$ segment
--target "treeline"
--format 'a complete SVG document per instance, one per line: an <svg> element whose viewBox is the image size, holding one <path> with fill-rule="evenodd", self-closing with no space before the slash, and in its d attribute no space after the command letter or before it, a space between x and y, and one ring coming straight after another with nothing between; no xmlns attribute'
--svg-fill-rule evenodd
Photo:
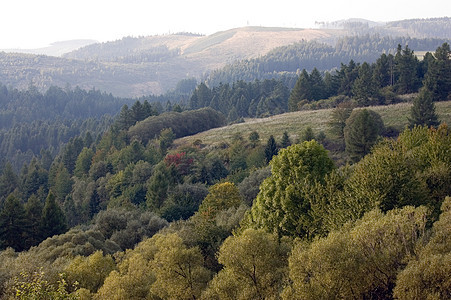
<svg viewBox="0 0 451 300"><path fill-rule="evenodd" d="M292 45L277 48L262 57L254 59L240 61L229 65L221 69L211 72L206 80L209 86L216 86L222 83L229 83L241 80L248 81L253 81L256 79L270 79L287 73L293 75L300 70L305 69L310 71L316 68L321 71L329 71L340 67L341 63L352 60L357 63L362 62L373 63L383 52L387 55L396 53L398 44L403 46L407 45L412 49L419 51L431 51L435 49L446 41L441 39L418 39L402 37L396 37L373 35L366 35L344 37L337 40L333 46L315 41L304 41Z"/></svg>
<svg viewBox="0 0 451 300"><path fill-rule="evenodd" d="M113 116L117 113L124 104L130 104L136 101L135 99L114 97L113 95L93 89L88 91L77 87L73 88L63 88L52 86L44 92L40 92L35 86L31 85L28 89L20 90L14 88L10 88L0 83L0 128L11 128L17 123L29 123L38 120L45 120L52 121L57 119L66 120L84 119L91 118L99 118L106 114Z"/></svg>
<svg viewBox="0 0 451 300"><path fill-rule="evenodd" d="M197 86L189 100L188 105L191 109L195 109L203 107L210 107L223 113L227 118L229 122L233 122L245 117L261 117L284 113L288 110L287 101L290 90L289 86L293 86L296 78L288 77L280 80L275 79L250 82L239 81L233 84L222 84L216 87L209 88L203 83Z"/></svg>
<svg viewBox="0 0 451 300"><path fill-rule="evenodd" d="M374 63L364 62L360 64L352 60L347 64L341 63L340 68L333 71L320 72L315 66L310 73L304 68L297 77L283 76L278 79L257 80L252 82L239 81L232 84L221 84L209 88L206 83L201 83L193 93L187 105L191 108L211 107L221 112L228 117L229 123L247 117L261 117L285 112L289 110L327 108L334 107L342 102L352 101L356 106L380 105L391 104L401 101L400 95L418 92L423 85L435 94L433 101L441 101L449 99L450 87L449 44L445 43L436 49L434 54L427 52L423 60L419 60L409 46L398 46L394 54L381 54Z"/></svg>
<svg viewBox="0 0 451 300"><path fill-rule="evenodd" d="M46 92L40 92L33 84L24 90L8 87L0 83L0 157L0 166L4 166L7 160L13 165L14 170L19 170L24 163L29 164L33 157L41 158L41 150L48 150L53 157L57 155L65 144L72 138L79 136L91 135L94 140L100 139L102 135L113 123L118 112L123 109L123 114L129 114L124 122L134 122L130 124L124 124L128 127L150 116L177 109L178 104L187 102L196 85L196 79L186 79L179 82L175 89L163 95L151 95L139 98L122 98L97 90L84 90L78 87L72 89L68 87L64 89L54 86L50 87ZM126 111L130 105L130 112Z"/></svg>
<svg viewBox="0 0 451 300"><path fill-rule="evenodd" d="M87 60L96 60L110 62L132 63L151 62L163 62L175 57L180 56L180 49L174 49L170 50L167 46L163 45L157 46L147 46L143 41L143 37L125 37L114 42L102 43L98 43L86 46L73 52L63 55L64 58Z"/></svg>

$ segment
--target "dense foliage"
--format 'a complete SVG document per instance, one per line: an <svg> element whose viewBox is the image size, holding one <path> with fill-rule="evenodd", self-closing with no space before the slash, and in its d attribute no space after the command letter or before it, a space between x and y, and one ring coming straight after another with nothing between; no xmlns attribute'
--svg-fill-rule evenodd
<svg viewBox="0 0 451 300"><path fill-rule="evenodd" d="M246 138L237 133L232 140L206 145L200 140L189 143L175 143L175 138L225 124L225 117L210 107L182 112L182 105L175 105L172 112L162 113L148 102L135 101L133 106L124 105L108 130L95 139L87 134L71 138L54 158L44 150L40 159L34 158L17 172L8 161L0 168L0 298L45 296L54 299L252 299L335 298L408 299L413 296L443 298L451 293L449 285L449 221L451 185L451 130L445 123L434 127L421 126L415 122L401 133L384 139L381 134L388 135L380 116L367 109L353 108L376 103L378 89L366 90L369 71L378 65L343 64L341 95L351 97L353 104L340 104L330 123L337 137L317 134L309 127L295 137L285 132L264 141L255 130ZM450 91L449 82L438 79L447 78L450 56L449 46L443 44L429 59L422 77L414 77L420 65L409 48L398 48L398 73L391 91L398 93L414 92L420 88L430 94L430 99L447 100ZM229 91L235 101L254 89L260 100L274 92L287 91L280 80L265 80L252 83L240 82L211 89L204 84L199 85L191 97L190 106L209 107L219 92ZM350 166L334 162L326 149L337 141L344 145L342 155ZM322 85L298 84L299 89L312 87L312 99L299 99L311 104L322 100L316 93ZM326 81L317 70L301 73L302 81ZM419 92L417 102L423 101L424 94ZM288 108L289 94L285 93L284 100Z"/></svg>

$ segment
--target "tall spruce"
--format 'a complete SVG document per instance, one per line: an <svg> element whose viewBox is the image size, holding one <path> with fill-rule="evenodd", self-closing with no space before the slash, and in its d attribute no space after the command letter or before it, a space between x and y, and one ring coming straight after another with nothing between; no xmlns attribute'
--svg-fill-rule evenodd
<svg viewBox="0 0 451 300"><path fill-rule="evenodd" d="M11 247L17 251L21 251L25 249L25 243L24 238L28 229L29 229L29 224L26 217L26 213L23 204L14 195L9 195L6 200L3 208L0 213L0 248L4 248Z"/></svg>
<svg viewBox="0 0 451 300"><path fill-rule="evenodd" d="M433 92L425 88L422 88L418 96L414 99L413 104L410 115L409 122L409 127L412 128L417 125L430 127L431 126L435 127L439 125L438 116L435 110L435 105L433 101Z"/></svg>
<svg viewBox="0 0 451 300"><path fill-rule="evenodd" d="M277 155L278 151L278 147L274 138L273 135L271 135L268 140L265 149L265 158L267 163L268 163L272 160L273 156Z"/></svg>
<svg viewBox="0 0 451 300"><path fill-rule="evenodd" d="M58 235L63 233L67 230L67 226L65 214L57 203L54 194L50 191L46 199L44 207L42 212L41 227L42 233L44 239L50 237L54 235Z"/></svg>

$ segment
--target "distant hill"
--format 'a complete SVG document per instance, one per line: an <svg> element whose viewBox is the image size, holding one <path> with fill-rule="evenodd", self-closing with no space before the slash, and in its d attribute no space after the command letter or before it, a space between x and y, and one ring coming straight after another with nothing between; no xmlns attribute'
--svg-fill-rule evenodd
<svg viewBox="0 0 451 300"><path fill-rule="evenodd" d="M56 56L62 56L62 55L92 44L99 43L95 40L85 39L78 39L76 40L72 40L56 42L46 47L33 49L0 49L0 52L15 53L22 53L39 55Z"/></svg>
<svg viewBox="0 0 451 300"><path fill-rule="evenodd" d="M202 36L183 33L170 35L143 37L126 37L118 41L93 44L72 52L65 54L62 58L13 53L0 53L0 82L20 88L27 88L31 83L41 90L45 90L51 85L64 86L68 83L73 86L79 86L85 89L95 88L112 93L117 96L129 97L163 93L168 90L174 88L180 80L193 77L198 79L212 70L222 67L228 63L243 59L257 57L265 54L276 47L287 45L303 40L329 38L339 32L326 30L250 27L246 27L216 33L208 36Z"/></svg>
<svg viewBox="0 0 451 300"><path fill-rule="evenodd" d="M324 43L333 47L344 36L363 33L370 34L408 35L415 38L415 32L421 37L431 37L451 38L449 29L447 37L442 36L451 25L451 18L431 19L393 22L382 25L359 19L340 23L340 28L329 28L325 25L319 29L280 28L266 27L247 27L228 30L205 36L187 33L142 37L126 37L120 40L103 43L90 43L93 41L79 41L79 45L86 43L87 45L80 48L74 43L57 43L47 50L40 49L30 50L29 53L38 53L47 55L24 54L0 52L0 83L25 90L31 83L43 92L52 85L63 87L68 84L86 89L96 88L123 97L135 97L152 94L160 94L174 88L180 80L191 78L205 79L207 74L239 61L254 59L267 55L275 48L292 45L296 43L314 41L323 47ZM348 56L341 61L347 63ZM265 73L270 74L272 70L265 70ZM347 52L352 53L353 49Z"/></svg>

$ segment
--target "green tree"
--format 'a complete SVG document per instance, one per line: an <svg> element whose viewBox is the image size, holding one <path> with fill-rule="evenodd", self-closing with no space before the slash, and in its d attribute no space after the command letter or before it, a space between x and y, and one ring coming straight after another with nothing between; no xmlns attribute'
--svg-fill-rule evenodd
<svg viewBox="0 0 451 300"><path fill-rule="evenodd" d="M435 59L431 63L426 74L425 79L424 86L432 93L433 101L442 101L446 100L450 98L451 90L451 51L449 43L445 43L440 47L438 47L435 53Z"/></svg>
<svg viewBox="0 0 451 300"><path fill-rule="evenodd" d="M311 100L311 90L310 92L311 87L308 72L304 69L303 69L289 97L288 102L288 106L290 111L295 111L299 110L299 102L306 99Z"/></svg>
<svg viewBox="0 0 451 300"><path fill-rule="evenodd" d="M439 125L438 116L436 112L434 103L433 102L433 93L427 89L422 88L418 96L414 99L410 114L409 123L409 127L413 127L417 125L422 126L435 127Z"/></svg>
<svg viewBox="0 0 451 300"><path fill-rule="evenodd" d="M282 148L286 148L291 145L291 142L289 137L288 132L284 131L280 144L281 149Z"/></svg>
<svg viewBox="0 0 451 300"><path fill-rule="evenodd" d="M158 210L164 203L167 198L169 188L171 184L170 180L170 176L169 172L164 163L161 163L156 166L154 173L150 178L147 185L146 204L148 208L154 210Z"/></svg>
<svg viewBox="0 0 451 300"><path fill-rule="evenodd" d="M167 150L172 144L176 136L175 135L172 129L173 128L165 128L167 129L163 129L160 133L159 140L160 152L164 155L166 154Z"/></svg>
<svg viewBox="0 0 451 300"><path fill-rule="evenodd" d="M42 213L41 226L44 239L50 237L64 233L67 229L66 218L63 211L57 203L54 194L50 191L46 199Z"/></svg>
<svg viewBox="0 0 451 300"><path fill-rule="evenodd" d="M114 270L105 278L104 283L96 294L96 299L107 300L111 299L116 300L129 299L133 300L146 299L152 299L152 294L150 290L151 285L155 282L155 277L152 264L155 254L158 250L155 244L156 239L150 238L141 242L132 250L127 251L121 257L118 264L118 270Z"/></svg>
<svg viewBox="0 0 451 300"><path fill-rule="evenodd" d="M315 136L311 127L309 126L303 130L303 131L300 136L300 142L315 140Z"/></svg>
<svg viewBox="0 0 451 300"><path fill-rule="evenodd" d="M0 177L0 203L3 203L3 200L9 195L18 187L19 181L18 177L17 176L13 170L12 166L10 162L8 162L3 169L3 171Z"/></svg>
<svg viewBox="0 0 451 300"><path fill-rule="evenodd" d="M349 102L342 102L332 111L330 120L329 120L328 124L332 133L336 136L341 139L344 139L344 129L346 125L346 120L348 119L352 112L353 108L351 103Z"/></svg>
<svg viewBox="0 0 451 300"><path fill-rule="evenodd" d="M42 214L43 206L41 202L36 195L33 194L28 200L25 206L26 213L26 217L29 223L30 223L30 227L27 233L26 238L26 242L27 248L33 246L38 245L42 241L41 222L41 218Z"/></svg>
<svg viewBox="0 0 451 300"><path fill-rule="evenodd" d="M265 149L265 154L266 162L269 163L272 159L274 155L277 155L278 151L278 147L274 138L273 135L271 135L268 140Z"/></svg>
<svg viewBox="0 0 451 300"><path fill-rule="evenodd" d="M290 279L292 283L283 293L283 299L392 299L396 278L400 268L405 264L405 260L412 255L418 245L424 237L427 218L427 209L423 207L416 208L408 206L400 210L393 210L385 214L378 210L374 210L370 212L352 226L345 227L341 230L330 233L327 237L316 240L310 244L306 244L301 241L297 242L292 251L289 260Z"/></svg>
<svg viewBox="0 0 451 300"><path fill-rule="evenodd" d="M344 134L346 147L346 151L351 161L356 162L364 156L369 153L371 149L384 129L384 125L380 115L373 111L365 109L361 110L354 110L346 121L346 125L344 129Z"/></svg>
<svg viewBox="0 0 451 300"><path fill-rule="evenodd" d="M65 166L61 163L56 174L54 186L52 188L55 194L57 200L63 202L68 194L72 191L72 188L73 182L69 173Z"/></svg>
<svg viewBox="0 0 451 300"><path fill-rule="evenodd" d="M442 212L438 221L434 223L432 230L432 237L424 247L419 251L418 255L413 256L406 267L398 274L394 291L394 296L398 299L444 299L451 295L451 287L449 277L451 270L451 197L447 197L444 201L441 208Z"/></svg>
<svg viewBox="0 0 451 300"><path fill-rule="evenodd" d="M417 73L418 63L418 59L414 54L413 50L409 49L407 44L403 50L401 46L402 45L398 45L397 52L394 59L395 65L395 71L397 75L396 87L397 93L409 93L416 92L418 88L420 82Z"/></svg>
<svg viewBox="0 0 451 300"><path fill-rule="evenodd" d="M278 236L286 236L313 238L314 227L312 229L311 205L306 197L306 187L317 181L323 181L326 174L330 173L334 168L333 162L328 156L327 152L322 145L313 140L313 141L297 144L281 150L279 154L271 161L271 176L266 179L261 186L255 203L252 207L249 222L251 227L261 228L269 232L277 233Z"/></svg>
<svg viewBox="0 0 451 300"><path fill-rule="evenodd" d="M80 178L89 174L89 172L94 154L93 150L89 148L85 147L84 147L78 157L75 164L74 175Z"/></svg>
<svg viewBox="0 0 451 300"><path fill-rule="evenodd" d="M252 131L249 136L249 140L253 148L254 147L259 143L259 141L260 137L257 131Z"/></svg>
<svg viewBox="0 0 451 300"><path fill-rule="evenodd" d="M356 101L359 106L365 106L371 104L371 98L374 98L376 93L376 89L373 82L373 75L371 67L368 63L364 62L360 67L358 72L358 76L354 82L352 86L352 91L353 97Z"/></svg>
<svg viewBox="0 0 451 300"><path fill-rule="evenodd" d="M226 239L219 250L218 261L224 266L209 284L208 288L202 295L204 299L277 299L279 293L283 286L287 271L287 258L290 247L285 241L279 243L277 237L262 230L248 229L238 236L232 236Z"/></svg>
<svg viewBox="0 0 451 300"><path fill-rule="evenodd" d="M22 203L17 198L12 195L8 196L0 213L0 242L1 248L11 247L17 251L21 251L25 249L25 238L30 225L26 217L26 212Z"/></svg>

